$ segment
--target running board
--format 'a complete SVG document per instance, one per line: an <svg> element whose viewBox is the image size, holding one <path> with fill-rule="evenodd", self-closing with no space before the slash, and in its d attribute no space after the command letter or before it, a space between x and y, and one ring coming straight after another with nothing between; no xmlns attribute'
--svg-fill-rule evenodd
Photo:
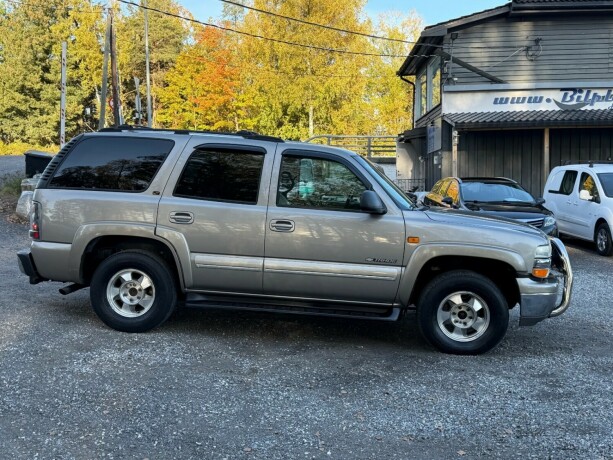
<svg viewBox="0 0 613 460"><path fill-rule="evenodd" d="M276 313L282 313L313 316L344 318L376 320L383 321L395 321L399 318L401 309L396 307L384 309L375 309L361 310L357 306L355 311L343 306L342 310L335 306L322 307L306 306L299 306L266 304L246 303L215 301L190 301L189 297L182 305L189 308L200 308L243 311L254 311Z"/></svg>

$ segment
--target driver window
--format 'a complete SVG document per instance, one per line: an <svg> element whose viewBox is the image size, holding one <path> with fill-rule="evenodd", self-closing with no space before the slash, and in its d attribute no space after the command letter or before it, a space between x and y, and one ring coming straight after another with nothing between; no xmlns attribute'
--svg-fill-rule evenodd
<svg viewBox="0 0 613 460"><path fill-rule="evenodd" d="M335 210L360 210L360 198L363 192L367 189L360 179L344 165L336 161L318 158L311 158L291 155L287 155L282 158L277 194L277 206L286 207L296 207Z"/></svg>
<svg viewBox="0 0 613 460"><path fill-rule="evenodd" d="M591 175L586 173L582 173L581 178L579 185L579 193L583 190L587 190L593 198L598 196L598 190L594 180Z"/></svg>

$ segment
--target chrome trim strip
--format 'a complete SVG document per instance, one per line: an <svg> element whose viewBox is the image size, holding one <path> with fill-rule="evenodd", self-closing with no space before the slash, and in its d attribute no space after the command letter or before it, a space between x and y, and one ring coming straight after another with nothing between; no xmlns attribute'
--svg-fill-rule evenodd
<svg viewBox="0 0 613 460"><path fill-rule="evenodd" d="M219 269L245 271L250 271L261 272L263 269L263 257L235 256L212 254L196 254L192 256L194 263L198 268L213 269Z"/></svg>
<svg viewBox="0 0 613 460"><path fill-rule="evenodd" d="M569 308L570 304L573 280L573 274L572 269L567 251L560 239L556 238L551 238L551 241L555 247L559 254L562 262L562 266L561 269L564 274L564 290L562 302L559 306L550 313L549 317L555 317L561 315Z"/></svg>
<svg viewBox="0 0 613 460"><path fill-rule="evenodd" d="M375 280L394 281L398 278L401 272L401 267L389 267L377 265L356 264L327 262L320 262L299 260L279 259L271 259L267 258L264 262L264 273L282 273L298 275L308 275L365 279Z"/></svg>

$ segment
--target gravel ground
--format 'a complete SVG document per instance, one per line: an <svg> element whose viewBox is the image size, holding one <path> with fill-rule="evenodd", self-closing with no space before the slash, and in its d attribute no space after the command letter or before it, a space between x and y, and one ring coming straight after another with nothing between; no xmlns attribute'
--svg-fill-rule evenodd
<svg viewBox="0 0 613 460"><path fill-rule="evenodd" d="M9 174L25 174L25 157L22 155L11 155L9 156L0 156L0 177Z"/></svg>
<svg viewBox="0 0 613 460"><path fill-rule="evenodd" d="M475 358L443 355L430 348L420 337L411 315L398 324L179 309L167 324L150 333L137 335L119 333L105 327L95 316L89 304L87 289L65 297L57 294L58 283L43 283L32 287L18 271L14 252L28 245L25 227L7 222L0 216L0 429L0 450L2 458L130 458L285 459L528 458L613 459L613 329L610 321L613 307L613 258L599 258L589 245L569 241L576 277L573 307L564 315L529 328L518 328L515 310L507 337L495 351Z"/></svg>

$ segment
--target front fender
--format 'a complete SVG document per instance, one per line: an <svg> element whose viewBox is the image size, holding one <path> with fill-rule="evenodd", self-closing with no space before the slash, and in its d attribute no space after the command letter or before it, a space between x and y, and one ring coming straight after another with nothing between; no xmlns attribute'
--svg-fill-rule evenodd
<svg viewBox="0 0 613 460"><path fill-rule="evenodd" d="M421 271L428 262L435 258L446 256L462 258L475 258L490 259L505 263L512 267L518 273L525 273L528 271L523 257L517 252L507 249L501 249L489 246L475 244L453 243L448 244L442 243L423 244L414 250L401 277L398 295L398 300L401 305L408 306L411 295L415 286L416 281Z"/></svg>

